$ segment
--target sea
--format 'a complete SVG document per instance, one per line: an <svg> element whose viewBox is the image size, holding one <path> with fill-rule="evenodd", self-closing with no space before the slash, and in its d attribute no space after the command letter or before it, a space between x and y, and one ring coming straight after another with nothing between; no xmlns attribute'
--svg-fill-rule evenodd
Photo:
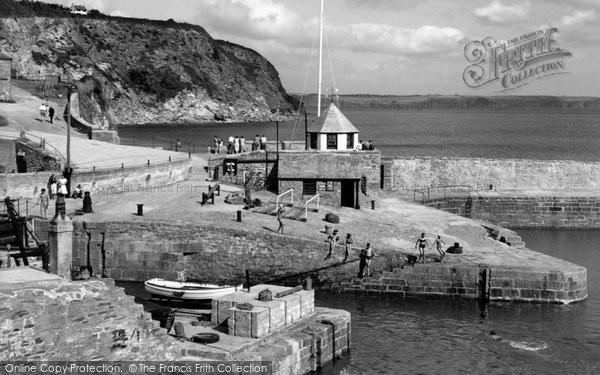
<svg viewBox="0 0 600 375"><path fill-rule="evenodd" d="M517 303L483 303L467 300L434 300L414 298L403 299L384 295L343 294L325 291L317 291L316 305L347 310L352 313L352 346L349 354L320 370L322 374L600 374L600 230L530 230L518 229L528 248L584 266L588 272L588 299L580 303L568 305ZM386 157L477 157L481 158L600 161L600 109L570 108L396 109L392 108L342 107L342 111L359 130L361 140L370 140ZM265 135L270 139L300 141L304 139L304 118L297 122L251 124L163 125L140 129L122 127L119 132L123 143L145 145L169 147L173 139L180 139L192 151L205 153L214 135L226 140L231 135L252 139L256 134Z"/></svg>

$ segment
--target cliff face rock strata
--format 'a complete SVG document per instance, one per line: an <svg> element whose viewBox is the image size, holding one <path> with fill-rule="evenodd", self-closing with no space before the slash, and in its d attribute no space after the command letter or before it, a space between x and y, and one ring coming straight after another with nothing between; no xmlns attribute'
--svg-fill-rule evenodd
<svg viewBox="0 0 600 375"><path fill-rule="evenodd" d="M14 74L27 79L42 79L47 75L60 75L64 80L76 80L81 96L81 108L87 121L98 124L191 123L221 121L266 121L274 119L278 107L281 114L288 114L293 109L290 98L282 87L277 71L268 61L254 51L228 42L215 40L200 27L168 21L164 22L104 17L98 19L67 16L63 18L29 17L0 18L0 51L12 57Z"/></svg>

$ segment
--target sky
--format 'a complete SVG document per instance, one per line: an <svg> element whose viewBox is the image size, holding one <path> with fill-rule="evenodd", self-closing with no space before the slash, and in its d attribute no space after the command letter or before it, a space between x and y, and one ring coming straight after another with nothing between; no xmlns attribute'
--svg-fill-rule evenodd
<svg viewBox="0 0 600 375"><path fill-rule="evenodd" d="M324 13L323 92L335 88L342 94L389 94L536 95L600 96L600 75L598 69L600 58L600 0L325 0ZM78 0L78 4L112 15L180 21L200 25L214 38L227 40L253 49L269 60L278 71L284 88L291 93L311 93L317 91L320 0ZM559 30L552 35L554 46L572 54L561 59L563 66L559 74L534 80L523 86L513 85L508 92L497 80L481 87L468 87L463 78L464 70L472 64L465 56L465 48L469 43L491 37L502 43L535 31L554 27ZM73 0L49 0L69 7Z"/></svg>

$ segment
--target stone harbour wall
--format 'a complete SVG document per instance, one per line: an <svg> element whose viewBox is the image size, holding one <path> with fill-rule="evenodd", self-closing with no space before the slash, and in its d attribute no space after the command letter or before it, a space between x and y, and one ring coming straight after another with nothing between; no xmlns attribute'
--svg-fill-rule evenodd
<svg viewBox="0 0 600 375"><path fill-rule="evenodd" d="M94 274L102 273L116 280L143 281L152 278L177 279L177 272L185 270L189 280L201 280L213 283L242 283L245 278L245 270L249 271L252 283L297 284L304 281L309 274L316 284L329 284L351 279L358 271L358 262L352 262L336 267L330 267L332 262L322 262L328 251L325 234L322 241L285 236L279 236L237 229L161 222L120 221L116 222L74 222L73 243L73 260L79 265L91 264ZM384 267L385 257L375 260L379 266ZM337 255L341 258L343 249L338 246Z"/></svg>
<svg viewBox="0 0 600 375"><path fill-rule="evenodd" d="M143 306L137 304L109 279L99 281L73 282L47 287L34 286L30 288L25 287L11 293L4 291L0 293L0 361L11 360L113 360L121 359L134 360L175 359L172 353L177 353L175 344L149 315L143 312Z"/></svg>
<svg viewBox="0 0 600 375"><path fill-rule="evenodd" d="M600 197L487 197L480 199L472 199L471 203L470 218L477 219L498 224L505 227L520 228L600 228ZM466 198L446 198L444 199L437 199L429 203L429 206L460 215L465 216Z"/></svg>
<svg viewBox="0 0 600 375"><path fill-rule="evenodd" d="M493 159L465 158L396 158L392 160L386 159L383 164L391 165L391 172L390 181L385 181L383 185L397 191L444 185L467 185L477 188L491 185L497 190L531 189L554 190L581 189L595 189L600 188L600 162L568 161L560 160Z"/></svg>
<svg viewBox="0 0 600 375"><path fill-rule="evenodd" d="M536 269L531 267L513 268L509 269L500 267L482 265L478 267L458 265L429 264L425 265L418 264L413 267L396 268L391 272L385 272L380 276L354 280L349 283L343 283L343 290L372 293L390 293L405 297L412 297L417 296L435 298L487 298L491 301L513 301L555 303L572 303L587 298L587 271L582 266L578 271L566 272L556 270Z"/></svg>

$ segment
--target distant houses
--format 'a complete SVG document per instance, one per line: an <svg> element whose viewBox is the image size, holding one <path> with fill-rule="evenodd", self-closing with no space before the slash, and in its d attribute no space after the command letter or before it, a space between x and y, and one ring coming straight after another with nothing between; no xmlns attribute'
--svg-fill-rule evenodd
<svg viewBox="0 0 600 375"><path fill-rule="evenodd" d="M70 13L72 14L87 15L88 13L88 11L85 6L72 4L70 9Z"/></svg>

